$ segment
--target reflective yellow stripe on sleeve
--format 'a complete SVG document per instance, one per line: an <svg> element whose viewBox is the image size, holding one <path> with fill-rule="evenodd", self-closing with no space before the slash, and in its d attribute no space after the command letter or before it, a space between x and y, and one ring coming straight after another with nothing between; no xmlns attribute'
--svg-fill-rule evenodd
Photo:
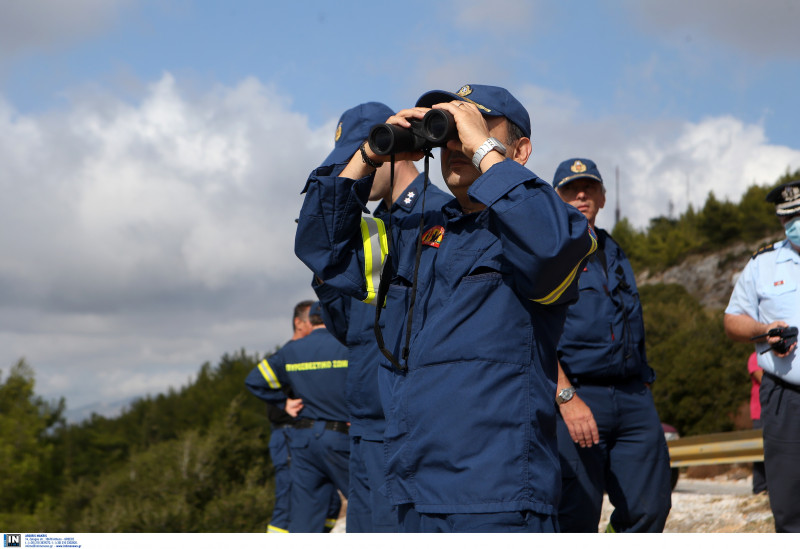
<svg viewBox="0 0 800 549"><path fill-rule="evenodd" d="M578 263L564 280L551 293L544 297L539 299L533 299L532 301L540 304L547 305L554 303L560 298L563 293L573 282L580 266L584 260L597 250L597 240L593 232L589 231L592 243L589 251Z"/></svg>
<svg viewBox="0 0 800 549"><path fill-rule="evenodd" d="M365 274L367 297L362 301L369 304L374 304L380 280L381 267L384 259L388 252L388 240L385 226L382 220L372 217L362 217L361 222L361 230L365 264Z"/></svg>
<svg viewBox="0 0 800 549"><path fill-rule="evenodd" d="M259 370L264 378L272 389L280 389L281 385L277 377L265 358L258 366Z"/></svg>

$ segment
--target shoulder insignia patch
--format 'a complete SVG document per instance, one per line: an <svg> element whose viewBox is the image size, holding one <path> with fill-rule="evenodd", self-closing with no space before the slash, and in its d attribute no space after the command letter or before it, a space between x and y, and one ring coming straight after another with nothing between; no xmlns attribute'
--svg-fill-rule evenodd
<svg viewBox="0 0 800 549"><path fill-rule="evenodd" d="M445 230L442 226L434 226L429 229L421 236L422 244L430 246L435 248L439 248L442 241Z"/></svg>
<svg viewBox="0 0 800 549"><path fill-rule="evenodd" d="M771 245L763 246L756 251L751 257L751 259L755 259L758 256L764 253L774 251L775 249L775 245L773 244L769 244Z"/></svg>

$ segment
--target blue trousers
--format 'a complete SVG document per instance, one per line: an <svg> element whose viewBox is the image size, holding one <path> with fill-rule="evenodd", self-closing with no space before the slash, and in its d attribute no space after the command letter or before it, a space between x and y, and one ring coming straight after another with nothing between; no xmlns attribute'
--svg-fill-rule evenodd
<svg viewBox="0 0 800 549"><path fill-rule="evenodd" d="M293 428L285 426L277 426L273 424L269 444L269 449L274 471L274 503L272 516L267 529L267 533L288 533L290 525L290 514L292 479L291 481L290 466L289 438ZM338 517L341 507L341 500L338 493L333 484L330 483L322 489L329 494L329 502L327 516L325 523L327 529L332 528Z"/></svg>
<svg viewBox="0 0 800 549"><path fill-rule="evenodd" d="M290 467L292 483L290 531L294 533L313 533L325 531L326 516L330 501L330 494L326 488L331 485L344 494L348 493L349 477L349 438L347 434L324 429L324 422L317 421L311 429L292 429L290 448L292 462Z"/></svg>
<svg viewBox="0 0 800 549"><path fill-rule="evenodd" d="M492 513L467 513L445 514L417 513L412 504L402 504L397 507L400 532L409 533L557 533L558 529L555 516L541 514L530 511L523 511Z"/></svg>
<svg viewBox="0 0 800 549"><path fill-rule="evenodd" d="M790 386L765 373L763 377L759 395L762 407L761 418L763 428L765 467L770 504L775 520L776 532L800 532L800 387Z"/></svg>
<svg viewBox="0 0 800 549"><path fill-rule="evenodd" d="M287 432L288 427L277 427L273 425L269 443L269 449L274 471L274 504L272 516L267 529L267 533L285 533L289 530L291 482L289 467L289 454Z"/></svg>
<svg viewBox="0 0 800 549"><path fill-rule="evenodd" d="M383 441L367 440L361 437L351 437L350 452L350 478L347 513L347 533L389 533L398 531L397 514L396 509L380 490L384 482L384 464Z"/></svg>
<svg viewBox="0 0 800 549"><path fill-rule="evenodd" d="M610 502L615 507L610 520L610 529L617 532L662 532L671 507L671 492L669 458L665 437L649 390L641 381L615 385L575 384L578 396L590 407L599 430L600 443L588 448L581 448L572 441L565 423L559 414L557 418L557 429L559 452L562 471L562 492L559 508L559 526L562 532L598 532L604 491L608 493Z"/></svg>

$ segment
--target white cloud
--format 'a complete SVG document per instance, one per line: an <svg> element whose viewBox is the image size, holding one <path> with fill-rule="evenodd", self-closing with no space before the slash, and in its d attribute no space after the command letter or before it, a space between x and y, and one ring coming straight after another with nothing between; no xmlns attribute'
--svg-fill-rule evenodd
<svg viewBox="0 0 800 549"><path fill-rule="evenodd" d="M772 184L788 169L800 168L800 151L768 142L762 125L748 124L729 116L708 118L694 123L685 123L677 134L649 137L638 144L632 144L626 151L629 173L634 174L637 203L631 205L638 213L637 223L641 225L645 214L648 218L667 213L664 209L664 200L686 208L687 184L689 199L696 209L702 207L709 193L713 192L717 198L738 201L751 184Z"/></svg>
<svg viewBox="0 0 800 549"><path fill-rule="evenodd" d="M330 149L335 121L311 129L305 116L290 110L288 98L252 78L193 98L169 74L164 74L136 105L108 97L74 98L68 111L37 116L22 116L0 101L0 188L5 198L0 204L0 244L6 253L0 269L5 309L0 317L1 367L25 356L39 373L39 389L47 395L71 394L70 400L101 396L114 398L139 393L148 378L152 392L163 390L163 379L187 379L202 363L243 347L252 352L267 350L288 339L292 305L311 296L310 274L293 255L294 222L302 201L300 193L308 173ZM85 388L86 382L109 370L123 372L118 383ZM144 364L160 366L167 377L133 375Z"/></svg>
<svg viewBox="0 0 800 549"><path fill-rule="evenodd" d="M0 231L4 259L0 264L0 367L4 370L24 355L38 373L37 391L50 398L66 395L70 409L100 400L109 402L185 384L203 363L240 348L262 353L289 338L291 309L298 300L311 298L310 275L293 254L294 221L303 200L299 193L309 172L330 150L336 120L311 128L305 115L292 109L289 96L252 78L194 95L167 73L132 103L95 90L89 94L71 93L71 105L62 111L23 116L0 98ZM598 118L586 112L579 99L562 91L529 85L514 91L531 112L535 153L527 165L549 182L558 162L573 155L596 159L609 185L609 202L598 223L607 228L613 224L613 167L619 164L622 174L622 213L642 228L651 217L666 214L669 200L684 210L688 175L693 203L701 206L709 192L736 200L750 183L771 183L789 167L800 167L800 151L769 143L762 127L725 116L689 122ZM431 166L435 180L440 180L438 161Z"/></svg>
<svg viewBox="0 0 800 549"><path fill-rule="evenodd" d="M651 218L669 214L669 203L673 203L675 216L687 208L687 196L696 209L702 207L711 190L717 198L737 201L751 184L771 184L788 170L800 169L800 151L768 142L762 124L747 124L730 116L713 117L694 122L671 120L643 120L617 116L613 118L595 118L586 112L578 99L566 93L530 86L521 91L520 98L530 111L533 129L533 154L527 165L541 177L550 182L559 162L574 156L588 157L596 161L606 182L608 200L598 219L599 226L613 227L616 200L615 167L620 169L620 213L639 228L646 227Z"/></svg>

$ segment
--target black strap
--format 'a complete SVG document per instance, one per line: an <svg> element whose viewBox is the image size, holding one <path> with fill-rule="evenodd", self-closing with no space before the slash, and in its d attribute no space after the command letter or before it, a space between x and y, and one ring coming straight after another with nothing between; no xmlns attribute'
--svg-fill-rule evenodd
<svg viewBox="0 0 800 549"><path fill-rule="evenodd" d="M422 239L424 228L425 196L428 183L430 150L425 151L423 194L418 235L416 247L415 262L411 295L410 297L407 321L405 343L401 355L407 370L407 363L410 350L410 342L413 320L413 316L417 290L418 282L418 272L421 260L422 244Z"/></svg>
<svg viewBox="0 0 800 549"><path fill-rule="evenodd" d="M376 300L376 309L373 329L375 335L379 350L390 362L393 366L401 371L405 369L394 356L386 347L380 326L380 319L390 284L393 271L393 263L390 249L381 267L380 278ZM392 217L391 213L394 181L395 158L394 153L391 155L390 178L390 203L388 207L389 217L387 225L388 243L390 247L392 244Z"/></svg>
<svg viewBox="0 0 800 549"><path fill-rule="evenodd" d="M374 331L379 350L390 362L396 368L400 370L406 370L385 346L385 344L380 326L380 321L381 313L388 290L390 284L392 268L392 257L388 253L382 266L379 286L376 299L376 310L374 324Z"/></svg>
<svg viewBox="0 0 800 549"><path fill-rule="evenodd" d="M391 253L388 254L382 266L377 296L374 331L380 352L386 357L395 368L403 372L407 371L411 332L413 324L413 315L418 283L418 272L421 260L422 244L422 239L424 228L425 197L429 179L429 159L432 155L429 149L425 150L423 194L418 238L417 240L414 271L406 328L405 342L401 355L403 364L386 348L379 322L393 272ZM391 162L390 187L393 197L394 171L395 156L392 155ZM390 235L389 242L392 243L391 220L391 204L389 210L388 234Z"/></svg>

